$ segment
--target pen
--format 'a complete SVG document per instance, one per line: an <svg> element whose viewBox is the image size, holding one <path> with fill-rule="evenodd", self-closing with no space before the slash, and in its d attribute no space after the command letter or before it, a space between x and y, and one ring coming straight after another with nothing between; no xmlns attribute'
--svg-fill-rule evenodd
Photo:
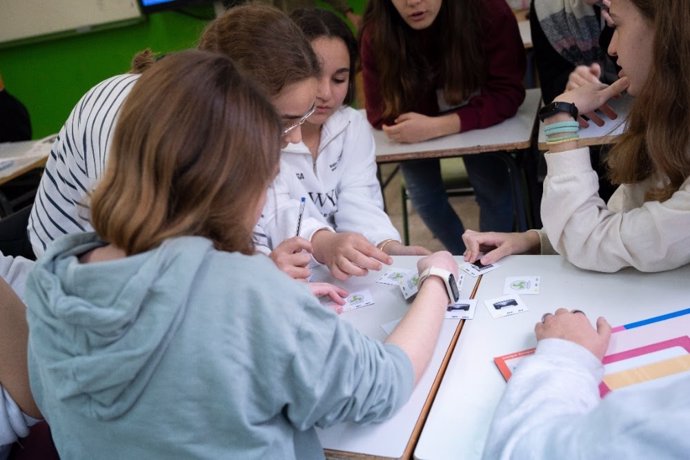
<svg viewBox="0 0 690 460"><path fill-rule="evenodd" d="M297 222L296 236L299 237L301 228L301 224L304 211L305 207L306 198L305 197L301 197L299 210Z"/></svg>

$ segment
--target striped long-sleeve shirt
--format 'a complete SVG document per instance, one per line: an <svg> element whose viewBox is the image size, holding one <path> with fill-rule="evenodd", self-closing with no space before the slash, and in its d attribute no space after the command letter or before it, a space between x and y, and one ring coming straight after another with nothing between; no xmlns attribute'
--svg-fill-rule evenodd
<svg viewBox="0 0 690 460"><path fill-rule="evenodd" d="M44 253L48 244L61 235L88 231L92 231L88 200L91 192L104 171L117 116L124 101L137 79L139 75L125 74L110 78L100 83L87 92L76 105L59 134L52 148L35 200L29 221L28 230L31 243L35 254L39 256Z"/></svg>

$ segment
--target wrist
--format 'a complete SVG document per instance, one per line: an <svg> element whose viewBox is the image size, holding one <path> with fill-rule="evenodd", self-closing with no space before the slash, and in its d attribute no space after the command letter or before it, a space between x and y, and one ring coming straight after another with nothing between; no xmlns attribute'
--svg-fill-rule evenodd
<svg viewBox="0 0 690 460"><path fill-rule="evenodd" d="M320 264L324 264L326 260L324 248L328 248L331 243L331 239L336 234L329 228L322 228L315 231L311 237L312 251L312 255L315 260Z"/></svg>
<svg viewBox="0 0 690 460"><path fill-rule="evenodd" d="M455 276L448 270L441 268L432 266L432 267L427 268L420 274L419 283L419 290L429 279L437 279L443 284L445 292L451 304L455 302L459 299L459 292Z"/></svg>

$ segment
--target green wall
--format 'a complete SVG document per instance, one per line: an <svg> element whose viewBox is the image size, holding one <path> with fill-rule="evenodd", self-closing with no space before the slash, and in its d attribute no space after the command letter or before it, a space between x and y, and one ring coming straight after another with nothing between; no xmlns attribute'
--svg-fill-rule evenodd
<svg viewBox="0 0 690 460"><path fill-rule="evenodd" d="M7 89L26 105L31 115L34 138L44 137L59 130L77 101L91 87L107 77L127 71L132 57L136 52L148 47L159 53L193 47L207 21L173 12L149 15L147 21L128 26L47 41L0 49L0 69Z"/></svg>
<svg viewBox="0 0 690 460"><path fill-rule="evenodd" d="M0 49L0 69L6 88L26 105L31 115L34 138L40 138L58 131L81 96L94 85L104 79L128 71L132 55L147 47L157 52L166 52L194 47L199 36L208 21L176 12L162 12L149 15L145 22L112 29ZM350 0L354 10L359 13L363 11L366 0ZM200 16L208 17L212 10L199 9Z"/></svg>

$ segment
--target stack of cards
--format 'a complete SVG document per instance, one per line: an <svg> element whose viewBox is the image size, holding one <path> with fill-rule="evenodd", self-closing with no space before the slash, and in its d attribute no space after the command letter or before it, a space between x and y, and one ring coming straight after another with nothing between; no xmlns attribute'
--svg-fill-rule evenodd
<svg viewBox="0 0 690 460"><path fill-rule="evenodd" d="M401 290L405 299L408 299L417 293L418 289L419 276L416 270L406 269L395 269L384 272L377 281L377 283L395 286L398 286Z"/></svg>
<svg viewBox="0 0 690 460"><path fill-rule="evenodd" d="M329 302L326 306L333 309L339 313L350 311L369 306L374 305L373 297L371 293L367 288L363 290L357 291L349 293L345 300L345 304L341 306L333 302Z"/></svg>

